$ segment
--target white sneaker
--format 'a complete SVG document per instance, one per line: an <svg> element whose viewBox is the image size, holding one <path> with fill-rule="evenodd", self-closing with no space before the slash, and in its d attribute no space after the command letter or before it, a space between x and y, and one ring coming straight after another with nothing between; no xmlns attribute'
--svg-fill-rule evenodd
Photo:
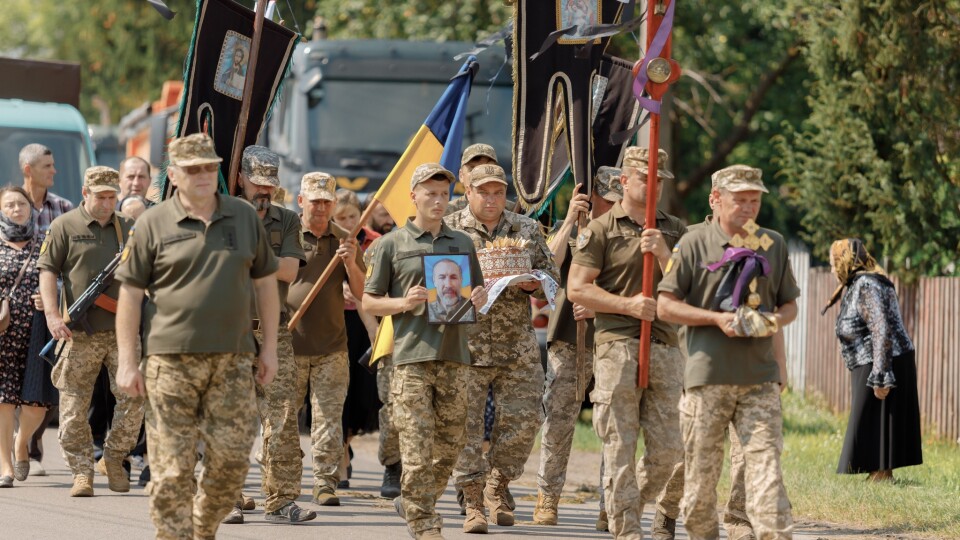
<svg viewBox="0 0 960 540"><path fill-rule="evenodd" d="M36 460L30 460L30 469L29 476L46 476L47 472L40 462Z"/></svg>

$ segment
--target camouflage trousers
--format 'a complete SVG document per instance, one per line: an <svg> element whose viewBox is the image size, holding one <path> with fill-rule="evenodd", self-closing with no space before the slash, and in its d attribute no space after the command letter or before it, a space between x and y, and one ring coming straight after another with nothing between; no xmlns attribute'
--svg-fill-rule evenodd
<svg viewBox="0 0 960 540"><path fill-rule="evenodd" d="M252 354L208 354L150 355L143 363L147 400L146 427L150 456L151 480L146 489L150 496L150 513L159 539L214 538L220 523L234 505L249 468L249 458L257 429L250 416L256 404L253 375L254 358ZM205 443L202 471L198 481L194 480L198 439Z"/></svg>
<svg viewBox="0 0 960 540"><path fill-rule="evenodd" d="M110 390L117 399L110 431L104 443L104 454L111 459L119 460L124 459L137 442L144 413L144 401L142 397L131 398L117 388L115 380L118 363L118 356L115 332L111 331L98 332L91 336L79 331L74 334L71 346L54 368L51 375L53 383L60 391L59 441L64 459L74 475L94 476L93 439L88 417L94 385L102 367L106 366L109 374Z"/></svg>
<svg viewBox="0 0 960 540"><path fill-rule="evenodd" d="M299 434L298 413L303 402L303 395L298 392L298 366L294 357L292 333L282 324L278 334L278 371L273 381L266 386L256 386L257 403L262 429L263 447L261 464L262 474L262 492L266 495L265 512L272 512L297 499L301 493L302 459ZM262 342L262 334L258 331L254 333L258 342Z"/></svg>
<svg viewBox="0 0 960 540"><path fill-rule="evenodd" d="M548 357L543 399L544 421L542 427L540 459L540 466L537 479L540 491L559 498L565 483L568 463L571 451L575 427L582 401L577 395L577 375L576 346L562 341L553 341L548 344ZM583 383L586 388L593 373L593 351L588 351L585 360L584 370L588 378Z"/></svg>
<svg viewBox="0 0 960 540"><path fill-rule="evenodd" d="M378 396L382 404L379 413L379 439L378 458L381 465L388 466L400 462L399 435L393 419L393 406L390 400L390 388L394 369L388 358L380 359L380 366L377 373L377 384Z"/></svg>
<svg viewBox="0 0 960 540"><path fill-rule="evenodd" d="M486 367L470 366L466 377L467 411L465 434L465 445L460 453L454 472L456 485L460 487L475 483L484 483L490 470L495 469L508 480L514 480L521 475L534 444L536 435L542 421L542 399L544 375L536 339L529 339L517 344L517 353L511 360L500 365ZM484 436L484 413L488 389L492 384L495 415L489 450L484 460L482 447Z"/></svg>
<svg viewBox="0 0 960 540"><path fill-rule="evenodd" d="M642 539L641 517L644 503L656 500L660 511L670 517L679 515L679 504L683 494L683 482L677 478L682 474L683 446L680 431L678 405L682 391L683 361L679 349L655 343L651 345L648 389L637 388L639 339L622 339L597 345L594 368L595 386L590 396L594 406L593 425L603 444L604 473L602 481L611 534L616 538ZM636 450L642 428L645 451L640 463L641 474L637 475Z"/></svg>
<svg viewBox="0 0 960 540"><path fill-rule="evenodd" d="M792 523L791 508L782 479L780 463L782 448L782 416L777 382L755 385L719 385L701 386L687 390L680 406L681 421L685 450L685 494L683 503L687 533L691 539L719 539L719 528L716 511L717 496L716 487L722 469L724 431L731 422L741 444L744 461L746 512L758 540L792 539Z"/></svg>
<svg viewBox="0 0 960 540"><path fill-rule="evenodd" d="M322 355L296 355L297 371L296 399L298 403L303 402L309 384L311 409L311 451L313 463L314 487L335 490L340 479L347 472L339 470L344 450L344 441L342 425L343 410L349 383L349 363L347 351L340 351Z"/></svg>
<svg viewBox="0 0 960 540"><path fill-rule="evenodd" d="M455 461L462 446L466 416L467 394L465 388L468 366L448 361L430 361L395 366L390 390L395 423L398 430L402 464L401 487L402 502L409 530L414 534L430 529L442 527L442 520L436 510L436 503L446 486Z"/></svg>

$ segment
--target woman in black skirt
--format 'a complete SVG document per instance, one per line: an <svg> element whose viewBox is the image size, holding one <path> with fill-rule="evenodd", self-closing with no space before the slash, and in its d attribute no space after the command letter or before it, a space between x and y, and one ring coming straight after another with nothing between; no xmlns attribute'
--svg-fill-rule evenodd
<svg viewBox="0 0 960 540"><path fill-rule="evenodd" d="M824 311L842 298L836 328L844 361L851 373L851 410L844 444L837 472L841 474L869 473L868 479L876 481L893 480L893 469L922 463L921 432L914 347L904 327L894 286L858 238L835 241L830 250L831 269L840 283Z"/></svg>

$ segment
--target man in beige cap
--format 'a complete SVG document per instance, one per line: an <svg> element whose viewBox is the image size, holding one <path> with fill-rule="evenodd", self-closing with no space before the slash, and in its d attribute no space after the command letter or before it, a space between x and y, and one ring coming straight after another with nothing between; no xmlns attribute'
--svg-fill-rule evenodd
<svg viewBox="0 0 960 540"><path fill-rule="evenodd" d="M218 193L218 170L221 162L208 135L194 134L170 142L168 176L176 190L171 197L142 214L125 247L116 278L121 284L117 322L117 341L120 359L116 384L131 396L147 396L146 425L151 462L150 511L159 539L214 538L219 525L234 504L249 469L249 456L257 430L249 415L256 405L255 382L267 387L277 372L278 291L275 274L279 265L257 212L247 202ZM258 356L249 314L251 294L255 293L263 333ZM203 471L197 483L192 475L197 462L196 446L199 439L204 441ZM143 314L142 356L139 336Z"/></svg>
<svg viewBox="0 0 960 540"><path fill-rule="evenodd" d="M303 399L296 400L297 371L294 359L293 338L287 327L289 308L285 305L290 284L296 277L298 269L306 260L301 241L300 226L297 214L272 202L280 186L278 175L279 155L262 146L253 145L246 148L242 155L238 186L242 197L254 206L267 234L273 252L280 262L276 276L278 284L280 312L277 352L278 356L278 370L273 382L257 391L257 400L263 435L262 468L262 491L266 496L264 507L266 521L276 523L298 523L315 519L316 512L300 509L295 502L301 491L302 462L297 415ZM255 340L263 341L263 331L255 303L251 303L250 311ZM242 496L223 523L238 524L244 521L242 510Z"/></svg>
<svg viewBox="0 0 960 540"><path fill-rule="evenodd" d="M489 164L498 165L497 156L494 148L490 145L481 143L477 143L469 146L463 152L461 158L461 166L458 177L465 190L468 185L470 172L477 166ZM464 195L450 201L445 214L448 215L461 210L468 205L467 197Z"/></svg>
<svg viewBox="0 0 960 540"><path fill-rule="evenodd" d="M67 324L60 306L70 306L81 296L99 274L122 250L133 221L115 211L119 189L119 173L110 167L96 166L85 171L81 205L53 220L36 266L40 269L40 292L48 328L55 339L63 340L72 339L70 350L57 364L52 374L53 381L60 391L60 443L65 460L74 477L71 497L92 497L94 468L92 433L87 417L94 385L102 365L107 367L111 380L115 382L118 365L114 327L119 284L113 284L90 309L83 320L70 321L74 326L73 332ZM104 444L103 464L111 491L129 492L129 478L121 463L136 443L143 415L143 398L123 396L111 383L117 398L111 430ZM57 280L63 278L63 303L57 296Z"/></svg>
<svg viewBox="0 0 960 540"><path fill-rule="evenodd" d="M332 259L338 258L341 262L316 296L293 331L293 347L296 369L296 383L291 392L291 400L294 405L302 404L309 385L311 408L311 449L314 481L313 502L323 506L340 506L340 500L336 493L338 482L347 472L339 469L344 449L342 426L342 416L349 380L349 370L344 312L343 282L348 282L352 292L358 299L362 294L365 270L356 239L349 237L349 232L336 225L332 218L335 202L336 180L327 173L313 172L303 176L297 201L302 210L299 227L306 256L306 265L300 268L291 286L287 301L290 313L298 309ZM301 472L298 467L296 476L298 487ZM291 419L296 423L296 408Z"/></svg>
<svg viewBox="0 0 960 540"><path fill-rule="evenodd" d="M491 521L500 526L513 526L514 514L506 495L507 485L521 475L539 427L544 376L539 347L530 317L530 294L543 297L539 281L532 280L509 286L497 299L486 315L478 314L478 322L470 331L469 345L473 363L468 370L466 444L458 459L455 470L455 482L464 494L466 517L463 528L467 533L486 533L488 528L483 507L489 508ZM533 270L540 270L559 282L557 269L538 223L530 218L505 210L507 182L504 170L496 164L484 164L471 170L467 189L468 207L446 217L445 222L450 228L465 232L476 246L496 241L522 242L528 252ZM483 455L484 411L488 389L492 386L497 414L486 459Z"/></svg>
<svg viewBox="0 0 960 540"><path fill-rule="evenodd" d="M467 325L429 325L426 309L428 297L422 254L468 254L471 260L472 302L477 309L486 303L487 297L473 243L467 235L450 228L442 222L454 176L439 164L429 163L418 166L411 178L411 195L416 211L415 218L379 239L368 249L369 263L362 302L364 311L376 316L391 316L394 330L392 394L394 421L399 432L402 465L401 496L393 500L398 514L406 520L409 532L417 539L441 539L442 520L436 510L436 503L444 490L463 442L467 402L465 379L471 355L467 345Z"/></svg>
<svg viewBox="0 0 960 540"><path fill-rule="evenodd" d="M755 292L761 310L769 310L778 328L790 323L797 315L796 299L800 292L789 265L786 244L781 234L762 228L752 230L761 205L762 194L767 192L760 169L738 164L713 173L711 199L715 219L687 234L674 250L664 278L659 285L658 317L669 322L686 326L687 357L684 378L684 395L680 405L685 454L685 493L683 502L686 530L692 539L719 538L716 486L722 469L724 432L731 423L744 451L747 516L757 538L791 539L792 517L781 474L782 422L779 395L780 374L772 335L757 337L739 335L733 324L735 313L711 310L725 271L711 271L704 266L721 261L731 246L758 241L756 252L768 261L770 272L759 278L761 285Z"/></svg>
<svg viewBox="0 0 960 540"><path fill-rule="evenodd" d="M601 218L592 221L578 234L568 281L568 297L573 301L595 311L594 357L594 390L589 394L594 404L594 427L603 442L603 479L605 508L609 519L609 529L615 538L637 540L643 537L641 520L644 503L657 501L657 508L651 536L657 540L673 538L682 494L682 482L669 482L683 462L683 445L679 430L678 405L682 388L682 359L675 327L656 319L656 299L642 295L643 254L649 252L655 255L654 284L659 281L670 258L670 249L687 230L676 217L657 211L655 224L645 224L645 211L648 198L659 199L660 190L650 194L647 183L649 151L645 148L629 147L625 152L620 179L624 199ZM638 359L641 321L652 321L648 389L638 389ZM645 445L642 477L637 476L636 450L641 428ZM658 178L664 181L673 177L667 169L667 153L660 149Z"/></svg>
<svg viewBox="0 0 960 540"><path fill-rule="evenodd" d="M572 446L575 425L583 398L578 392L578 382L584 390L593 376L593 322L594 312L568 300L566 288L572 257L570 253L578 233L579 214L588 212L591 220L598 219L623 199L620 168L605 166L599 168L594 178L592 194L580 193L581 185L576 185L564 219L548 240L554 261L560 270L560 285L555 302L556 308L550 318L547 330L547 368L543 399L544 420L541 439L540 466L537 477L539 495L533 517L535 524L556 526L559 499L565 482L567 467ZM585 359L578 374L577 353L577 323L580 319L587 322Z"/></svg>

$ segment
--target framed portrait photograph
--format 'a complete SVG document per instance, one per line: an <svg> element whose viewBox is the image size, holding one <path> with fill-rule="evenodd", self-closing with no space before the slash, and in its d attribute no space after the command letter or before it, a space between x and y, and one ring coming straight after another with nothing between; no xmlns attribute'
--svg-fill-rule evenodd
<svg viewBox="0 0 960 540"><path fill-rule="evenodd" d="M470 298L472 292L469 254L428 254L423 256L423 267L428 297L426 315L430 324L460 324L476 322L476 310Z"/></svg>

